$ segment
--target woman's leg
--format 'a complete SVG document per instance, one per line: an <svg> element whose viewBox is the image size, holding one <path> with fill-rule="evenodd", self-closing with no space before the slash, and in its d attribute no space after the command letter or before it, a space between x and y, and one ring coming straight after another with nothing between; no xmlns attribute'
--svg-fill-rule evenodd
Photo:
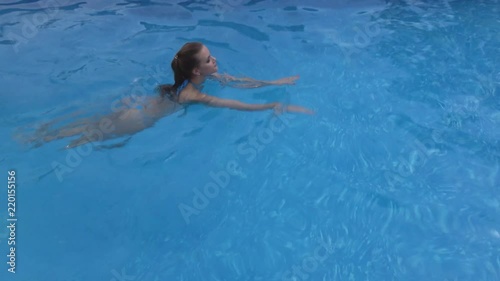
<svg viewBox="0 0 500 281"><path fill-rule="evenodd" d="M49 135L44 136L42 139L46 142L48 142L56 140L63 138L69 137L82 134L88 129L89 125L78 125L74 127L70 126L56 130L54 133L54 131Z"/></svg>

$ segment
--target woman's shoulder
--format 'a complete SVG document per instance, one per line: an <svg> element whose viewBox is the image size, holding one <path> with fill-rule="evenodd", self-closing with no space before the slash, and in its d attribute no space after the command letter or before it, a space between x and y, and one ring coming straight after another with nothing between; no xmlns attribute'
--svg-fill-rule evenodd
<svg viewBox="0 0 500 281"><path fill-rule="evenodd" d="M191 83L189 83L180 91L178 97L179 103L186 103L195 102L204 96L205 94L201 92Z"/></svg>

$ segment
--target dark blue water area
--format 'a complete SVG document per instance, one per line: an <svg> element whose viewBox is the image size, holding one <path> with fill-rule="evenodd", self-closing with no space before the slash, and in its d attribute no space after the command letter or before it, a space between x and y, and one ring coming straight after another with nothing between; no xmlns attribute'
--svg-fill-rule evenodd
<svg viewBox="0 0 500 281"><path fill-rule="evenodd" d="M499 1L262 1L250 0L188 1L16 1L0 3L0 121L0 163L7 183L7 170L16 170L16 274L8 273L7 186L0 194L0 234L0 280L343 280L500 280L499 108L500 58ZM112 113L115 101L132 96L155 97L154 86L172 81L170 60L186 41L202 41L217 58L220 72L269 80L300 74L296 85L239 90L208 81L202 90L209 94L250 103L279 102L312 108L316 115L274 114L270 111L244 112L194 105L166 116L138 134L65 150L72 137L45 143L36 138L37 133L87 117Z"/></svg>

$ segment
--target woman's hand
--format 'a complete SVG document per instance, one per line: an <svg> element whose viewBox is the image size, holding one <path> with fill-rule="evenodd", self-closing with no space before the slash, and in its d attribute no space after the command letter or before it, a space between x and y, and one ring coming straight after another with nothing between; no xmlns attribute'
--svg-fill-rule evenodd
<svg viewBox="0 0 500 281"><path fill-rule="evenodd" d="M300 78L299 75L295 75L297 76L294 76L283 78L276 80L270 82L270 84L277 85L294 85L296 80L297 80Z"/></svg>
<svg viewBox="0 0 500 281"><path fill-rule="evenodd" d="M274 109L275 114L279 115L286 112L299 113L311 115L316 113L315 112L307 108L299 106L293 105L286 105L286 106L280 103L276 103L276 104L273 109Z"/></svg>

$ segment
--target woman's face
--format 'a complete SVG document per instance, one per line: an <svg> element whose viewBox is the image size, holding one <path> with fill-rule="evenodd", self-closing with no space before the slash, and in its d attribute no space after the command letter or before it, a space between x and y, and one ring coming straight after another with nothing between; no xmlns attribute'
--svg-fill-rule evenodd
<svg viewBox="0 0 500 281"><path fill-rule="evenodd" d="M218 70L216 59L215 57L211 56L210 52L204 44L202 48L200 51L196 56L199 62L199 64L194 70L195 75L201 75L205 76L210 75L217 72Z"/></svg>

